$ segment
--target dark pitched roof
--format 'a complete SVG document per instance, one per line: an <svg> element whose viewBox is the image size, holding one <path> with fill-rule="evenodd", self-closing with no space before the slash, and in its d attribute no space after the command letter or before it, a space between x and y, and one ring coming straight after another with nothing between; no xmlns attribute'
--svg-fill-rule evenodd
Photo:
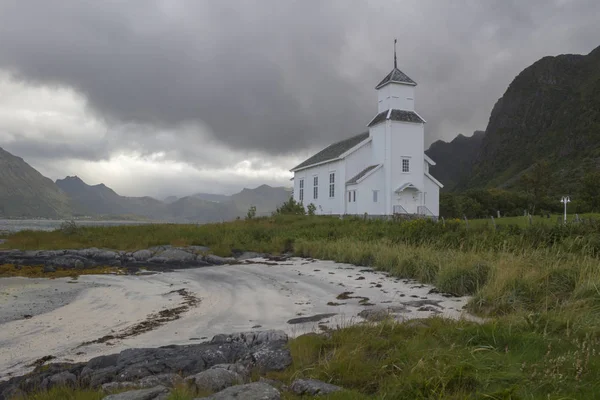
<svg viewBox="0 0 600 400"><path fill-rule="evenodd" d="M365 132L360 134L333 144L332 144L306 160L292 169L293 170L310 166L319 163L335 159L344 153L365 140L369 137L369 132Z"/></svg>
<svg viewBox="0 0 600 400"><path fill-rule="evenodd" d="M368 127L371 127L388 119L395 121L409 122L416 123L425 123L425 121L417 114L413 111L402 110L392 109L390 114L390 110L386 110L376 115L374 119L369 123ZM389 118L387 117L389 113Z"/></svg>
<svg viewBox="0 0 600 400"><path fill-rule="evenodd" d="M384 86L389 83L398 83L412 85L416 86L416 82L415 82L409 77L397 68L394 68L376 87L376 90Z"/></svg>
<svg viewBox="0 0 600 400"><path fill-rule="evenodd" d="M378 164L374 165L369 166L360 172L352 178L346 182L347 185L354 184L356 184L358 180L374 169L380 165Z"/></svg>

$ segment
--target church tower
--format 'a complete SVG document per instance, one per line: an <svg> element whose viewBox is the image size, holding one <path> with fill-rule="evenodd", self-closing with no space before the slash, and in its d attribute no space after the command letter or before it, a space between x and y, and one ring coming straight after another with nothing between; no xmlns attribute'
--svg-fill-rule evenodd
<svg viewBox="0 0 600 400"><path fill-rule="evenodd" d="M425 199L423 194L425 185L424 178L425 167L424 154L424 121L415 110L415 93L416 83L398 68L396 51L394 42L394 68L375 88L378 94L378 112L368 125L372 143L373 159L379 163L383 164L384 180L384 207L387 214L394 213L394 207L403 207L407 213L418 213L417 206L424 204Z"/></svg>

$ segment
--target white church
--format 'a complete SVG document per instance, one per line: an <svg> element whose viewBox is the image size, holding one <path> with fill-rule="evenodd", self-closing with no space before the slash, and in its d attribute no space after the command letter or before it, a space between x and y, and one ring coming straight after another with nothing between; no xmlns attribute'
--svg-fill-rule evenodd
<svg viewBox="0 0 600 400"><path fill-rule="evenodd" d="M444 186L429 173L429 166L436 164L424 152L424 126L426 121L416 112L414 107L416 82L397 68L396 54L394 54L394 68L376 87L378 95L378 112L368 125L369 131L332 144L293 168L294 199L306 206L315 204L316 214L387 216L398 214L408 214L439 217L439 190Z"/></svg>

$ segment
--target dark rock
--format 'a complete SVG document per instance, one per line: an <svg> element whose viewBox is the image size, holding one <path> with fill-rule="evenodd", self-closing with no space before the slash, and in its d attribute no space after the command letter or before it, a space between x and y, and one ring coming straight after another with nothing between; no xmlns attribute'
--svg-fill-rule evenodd
<svg viewBox="0 0 600 400"><path fill-rule="evenodd" d="M329 394L335 392L342 390L342 388L334 385L317 380L313 379L297 379L291 384L290 389L292 392L298 395L310 395L312 396Z"/></svg>
<svg viewBox="0 0 600 400"><path fill-rule="evenodd" d="M140 388L139 385L133 382L110 382L101 385L101 390L102 388L103 393L109 394L114 392L117 391L131 390L135 390Z"/></svg>
<svg viewBox="0 0 600 400"><path fill-rule="evenodd" d="M185 378L185 382L195 387L199 391L217 392L231 386L243 384L243 378L235 372L221 368L212 368L191 376Z"/></svg>
<svg viewBox="0 0 600 400"><path fill-rule="evenodd" d="M247 379L250 375L250 371L245 365L238 363L235 364L218 364L211 367L211 369L219 369L217 368L223 369L234 372L238 374L242 377Z"/></svg>
<svg viewBox="0 0 600 400"><path fill-rule="evenodd" d="M154 255L152 258L148 259L149 262L162 263L185 263L194 261L196 259L196 255L182 249L175 248L171 248Z"/></svg>
<svg viewBox="0 0 600 400"><path fill-rule="evenodd" d="M336 313L326 313L322 314L318 314L311 316L307 317L303 317L291 319L286 322L289 324L296 324L310 322L317 322L324 319L337 315Z"/></svg>
<svg viewBox="0 0 600 400"><path fill-rule="evenodd" d="M149 250L139 250L133 253L132 253L131 257L136 261L146 261L152 257L153 253Z"/></svg>
<svg viewBox="0 0 600 400"><path fill-rule="evenodd" d="M238 333L230 335L217 335L210 342L188 345L141 349L127 349L116 355L98 357L90 360L81 372L80 380L85 385L96 387L108 382L117 381L128 381L133 382L152 375L176 373L186 376L199 373L219 364L231 364L242 363L266 371L283 370L292 363L291 356L286 344L288 339L286 334L281 331L258 331L245 333Z"/></svg>
<svg viewBox="0 0 600 400"><path fill-rule="evenodd" d="M375 322L381 321L384 320L389 317L389 311L385 309L377 308L375 309L365 309L358 313L358 316L368 321Z"/></svg>
<svg viewBox="0 0 600 400"><path fill-rule="evenodd" d="M42 390L48 390L55 386L64 387L75 387L77 384L77 378L74 374L66 371L60 373L52 375L48 377L43 380L40 386Z"/></svg>
<svg viewBox="0 0 600 400"><path fill-rule="evenodd" d="M66 256L61 256L53 258L49 261L47 265L66 268L71 269L81 269L86 267L86 262L88 266L93 263L92 262L83 257L74 255L64 255Z"/></svg>
<svg viewBox="0 0 600 400"><path fill-rule="evenodd" d="M203 257L203 260L209 263L209 264L216 265L233 264L237 263L237 260L233 258L220 257L215 255L210 254Z"/></svg>
<svg viewBox="0 0 600 400"><path fill-rule="evenodd" d="M204 398L206 400L281 400L281 395L279 391L265 382L254 382L249 384L233 386L215 394Z"/></svg>
<svg viewBox="0 0 600 400"><path fill-rule="evenodd" d="M171 388L183 383L183 378L179 375L175 373L168 373L166 374L161 374L148 376L141 379L139 381L137 384L140 388L150 388L158 386L163 386Z"/></svg>
<svg viewBox="0 0 600 400"><path fill-rule="evenodd" d="M166 387L162 386L158 386L153 388L137 390L106 396L103 400L156 400L161 396L161 398L166 398L160 395L169 393L169 391Z"/></svg>

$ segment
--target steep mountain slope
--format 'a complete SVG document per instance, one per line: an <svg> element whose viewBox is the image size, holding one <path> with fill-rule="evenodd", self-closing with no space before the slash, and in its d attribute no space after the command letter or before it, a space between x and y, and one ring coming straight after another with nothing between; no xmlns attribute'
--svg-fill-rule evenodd
<svg viewBox="0 0 600 400"><path fill-rule="evenodd" d="M23 160L0 148L0 217L46 217L55 218L69 216L73 211L68 197L49 179L42 175Z"/></svg>
<svg viewBox="0 0 600 400"><path fill-rule="evenodd" d="M245 188L240 192L231 196L231 200L235 205L237 209L245 213L252 205L256 206L257 215L264 215L273 211L291 197L291 189L280 187L273 187L266 185L262 185L254 189L249 189Z"/></svg>
<svg viewBox="0 0 600 400"><path fill-rule="evenodd" d="M425 153L436 162L435 166L430 167L430 173L444 185L443 191L452 191L458 183L469 178L471 171L473 162L476 158L480 149L485 133L484 131L475 131L472 136L468 137L460 134L450 142L441 141L441 140L434 142Z"/></svg>
<svg viewBox="0 0 600 400"><path fill-rule="evenodd" d="M474 162L471 176L456 188L498 187L507 188L519 186L519 176L538 161L544 160L548 162L551 174L550 193L566 193L577 189L579 179L585 172L600 166L600 46L587 55L562 55L554 57L544 57L520 73L514 80L493 108L480 150Z"/></svg>

